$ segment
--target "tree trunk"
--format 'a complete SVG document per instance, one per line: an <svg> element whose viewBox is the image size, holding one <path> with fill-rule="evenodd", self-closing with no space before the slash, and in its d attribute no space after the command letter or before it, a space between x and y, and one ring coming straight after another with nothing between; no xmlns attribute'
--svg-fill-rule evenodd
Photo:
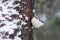
<svg viewBox="0 0 60 40"><path fill-rule="evenodd" d="M22 31L21 29L22 33L22 40L33 40L33 30L30 28L32 28L31 21L32 16L33 16L32 12L34 5L34 0L22 0L21 3L21 5L23 8L24 9L21 14L23 15L23 16L22 20L27 23L26 25L22 25Z"/></svg>

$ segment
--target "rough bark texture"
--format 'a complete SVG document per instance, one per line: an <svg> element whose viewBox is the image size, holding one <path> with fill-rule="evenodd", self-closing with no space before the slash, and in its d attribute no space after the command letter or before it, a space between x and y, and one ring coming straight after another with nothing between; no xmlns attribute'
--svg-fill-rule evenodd
<svg viewBox="0 0 60 40"><path fill-rule="evenodd" d="M25 9L21 13L23 15L23 18L21 19L27 23L26 25L22 25L22 40L33 40L33 30L31 28L32 28L32 25L31 25L31 19L33 15L32 14L33 7L34 6L33 3L34 3L33 0L22 0L20 3L23 9ZM28 20L25 19L25 16L27 16L28 17ZM26 15L24 16L24 15Z"/></svg>
<svg viewBox="0 0 60 40"><path fill-rule="evenodd" d="M30 22L33 15L32 16L33 13L32 12L34 4L33 6L33 0L0 0L0 40L21 40L22 37L22 40L33 40L33 34L32 36L33 31L32 33L33 30L31 29L32 27L31 22ZM22 31L22 32L21 33L21 31Z"/></svg>

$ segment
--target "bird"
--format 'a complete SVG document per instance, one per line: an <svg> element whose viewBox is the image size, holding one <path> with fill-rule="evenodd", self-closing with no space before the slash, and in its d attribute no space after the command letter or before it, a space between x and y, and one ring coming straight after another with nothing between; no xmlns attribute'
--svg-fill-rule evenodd
<svg viewBox="0 0 60 40"><path fill-rule="evenodd" d="M53 15L53 17L49 20L45 22L40 21L40 20L35 17L34 16L31 20L31 22L34 28L33 31L33 36L34 40L60 40L60 12L56 13L58 14Z"/></svg>

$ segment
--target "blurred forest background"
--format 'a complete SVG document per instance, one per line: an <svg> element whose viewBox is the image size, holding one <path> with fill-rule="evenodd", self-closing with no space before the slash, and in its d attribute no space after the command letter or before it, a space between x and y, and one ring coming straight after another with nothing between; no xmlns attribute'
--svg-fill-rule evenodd
<svg viewBox="0 0 60 40"><path fill-rule="evenodd" d="M35 0L35 6L34 4L35 10L35 11L34 15L40 19L42 19L42 21L45 21L46 17L48 20L51 19L52 16L57 13L60 12L60 0ZM45 19L43 19L44 16Z"/></svg>
<svg viewBox="0 0 60 40"><path fill-rule="evenodd" d="M59 38L60 38L60 35L59 32L60 32L59 26L60 27L60 21L59 20L60 18L58 18L58 20L54 20L55 18L53 18L55 14L57 14L60 13L60 0L36 0L34 1L35 3L34 3L34 7L35 9L34 10L35 10L35 12L33 11L34 12L34 16L41 20L41 21L45 22L51 20L53 18L52 22L50 22L48 23L49 24L48 27L45 28L44 26L43 28L40 28L40 30L39 29L35 29L33 33L34 33L34 40L60 40ZM42 36L44 34L45 35L45 38ZM54 24L53 26L51 26L53 22ZM47 31L45 29L47 28ZM57 28L55 26L57 26ZM59 14L60 17L60 14ZM45 33L47 33L45 34ZM37 36L35 37L35 36ZM58 22L59 22L59 23ZM49 23L50 23L50 24ZM59 24L59 25L58 25ZM49 27L49 28L48 28ZM51 28L50 27L51 27ZM43 31L44 30L44 31ZM46 32L45 32L46 31ZM59 36L58 35L59 35ZM36 39L37 38L37 39Z"/></svg>

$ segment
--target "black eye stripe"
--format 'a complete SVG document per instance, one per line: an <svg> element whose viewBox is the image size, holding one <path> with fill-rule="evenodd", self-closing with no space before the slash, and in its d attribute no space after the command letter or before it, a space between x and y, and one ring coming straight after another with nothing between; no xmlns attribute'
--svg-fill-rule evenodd
<svg viewBox="0 0 60 40"><path fill-rule="evenodd" d="M40 19L36 17L34 17L43 23L46 23Z"/></svg>
<svg viewBox="0 0 60 40"><path fill-rule="evenodd" d="M42 23L46 23L45 22L39 19L39 21L41 21Z"/></svg>

